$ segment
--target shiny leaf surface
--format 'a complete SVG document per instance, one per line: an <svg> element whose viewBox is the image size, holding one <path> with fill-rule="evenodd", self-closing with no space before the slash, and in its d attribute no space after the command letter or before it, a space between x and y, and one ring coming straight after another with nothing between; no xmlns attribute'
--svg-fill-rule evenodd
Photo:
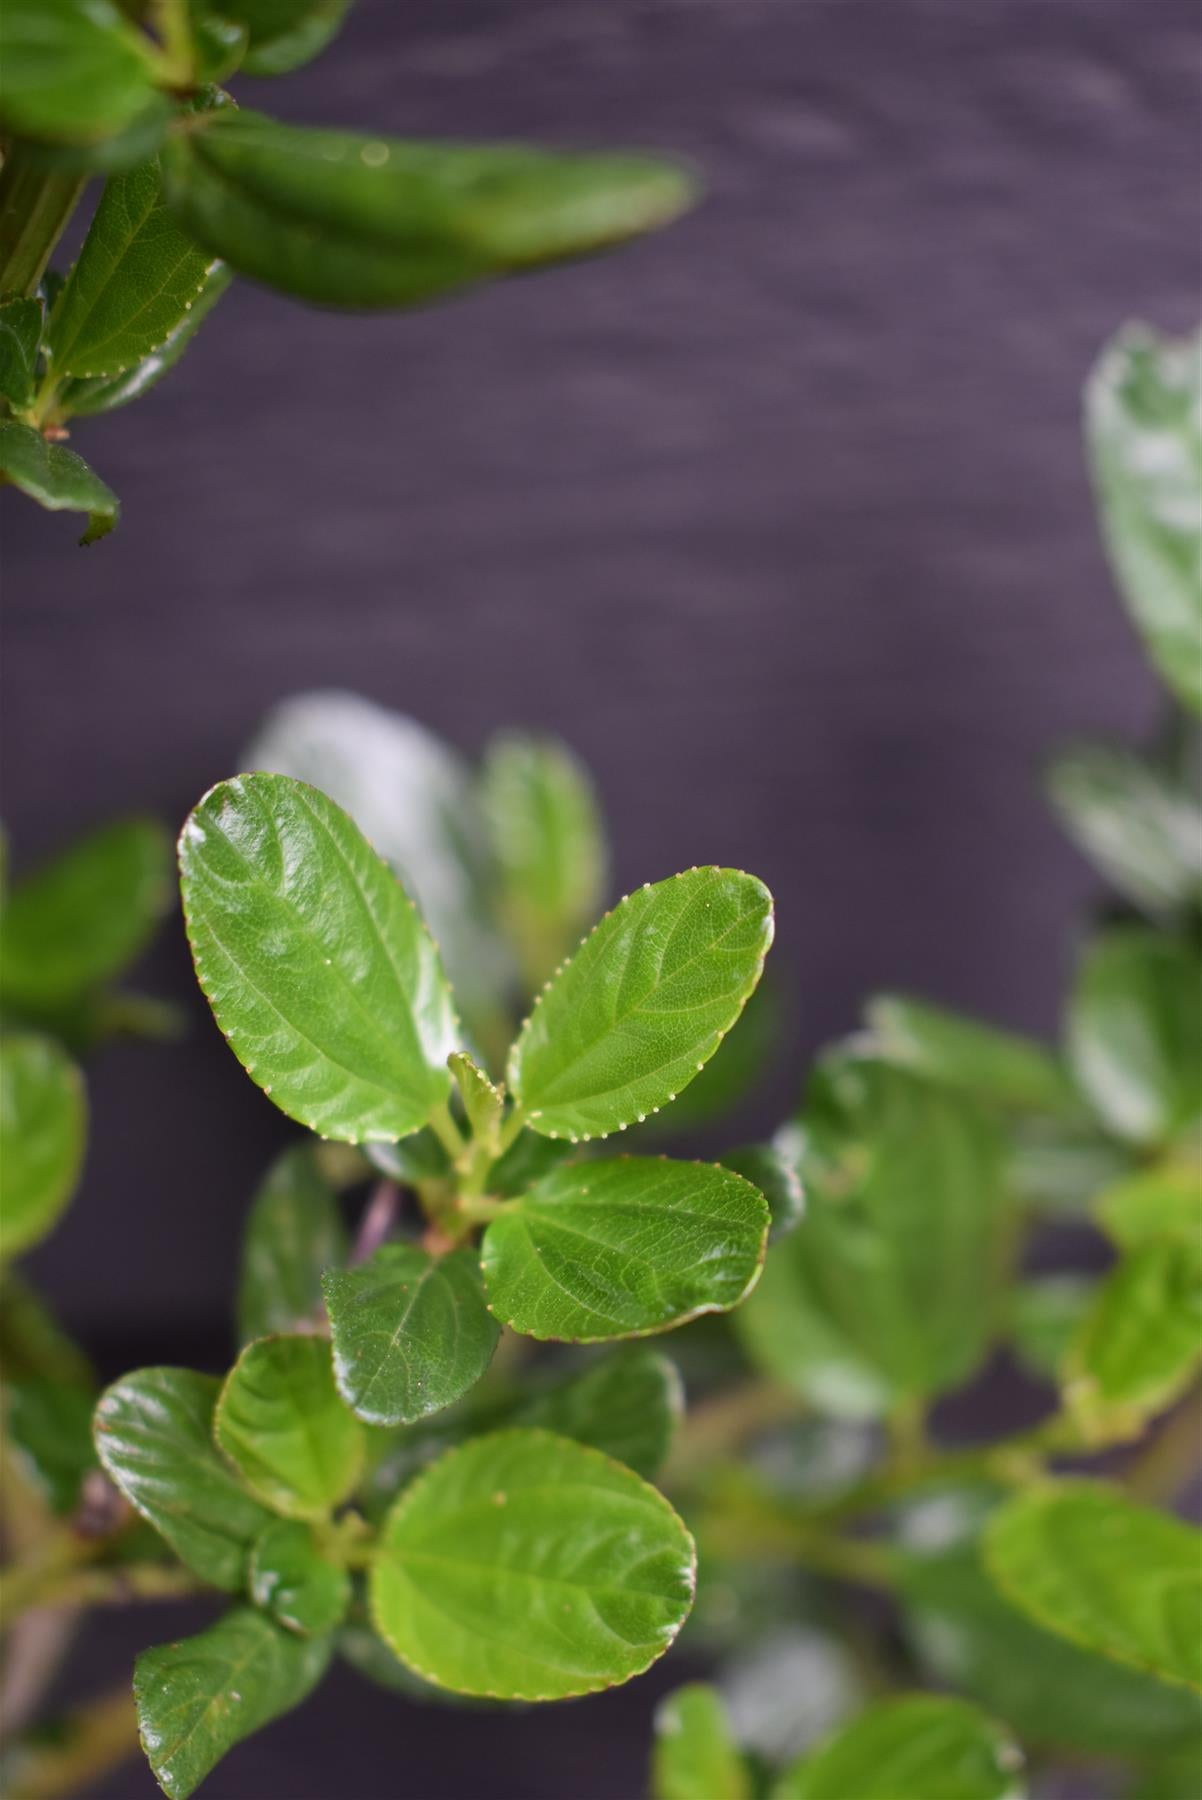
<svg viewBox="0 0 1202 1800"><path fill-rule="evenodd" d="M348 1573L325 1559L319 1552L309 1527L297 1520L280 1519L268 1527L253 1548L249 1573L249 1589L255 1604L271 1614L280 1625L307 1636L320 1635L335 1629L345 1616L352 1595Z"/></svg>
<svg viewBox="0 0 1202 1800"><path fill-rule="evenodd" d="M214 1423L217 1444L237 1469L245 1484L276 1512L295 1518L322 1519L351 1493L362 1467L366 1447L361 1426L343 1405L336 1388L328 1339L310 1335L283 1335L258 1339L244 1349L221 1390Z"/></svg>
<svg viewBox="0 0 1202 1800"><path fill-rule="evenodd" d="M80 543L86 545L99 539L115 527L120 507L116 496L79 455L60 444L47 442L41 434L27 425L0 421L0 483L6 481L50 511L66 510L87 513L89 522Z"/></svg>
<svg viewBox="0 0 1202 1800"><path fill-rule="evenodd" d="M208 264L208 271L191 308L154 351L118 375L66 381L60 389L55 413L60 417L91 416L114 410L142 397L179 361L201 325L231 283L231 273L222 263L214 261Z"/></svg>
<svg viewBox="0 0 1202 1800"><path fill-rule="evenodd" d="M285 74L315 58L337 34L352 0L220 0L216 8L224 17L237 21L246 31L248 46L244 67L247 74L266 76Z"/></svg>
<svg viewBox="0 0 1202 1800"><path fill-rule="evenodd" d="M42 331L43 307L39 298L9 298L0 304L0 397L19 408L27 407L33 396L37 366L37 353Z"/></svg>
<svg viewBox="0 0 1202 1800"><path fill-rule="evenodd" d="M9 1033L0 1038L0 1164L3 1170L3 1205L0 1209L0 1257L8 1257L33 1245L51 1230L75 1190L84 1157L87 1117L86 1098L81 1073L52 1040L24 1033Z"/></svg>

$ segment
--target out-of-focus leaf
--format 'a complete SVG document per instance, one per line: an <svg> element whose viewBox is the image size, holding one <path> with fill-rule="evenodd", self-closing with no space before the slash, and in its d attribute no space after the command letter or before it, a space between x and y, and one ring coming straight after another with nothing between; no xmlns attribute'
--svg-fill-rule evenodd
<svg viewBox="0 0 1202 1800"><path fill-rule="evenodd" d="M42 331L43 307L40 299L15 297L0 302L0 396L19 409L27 406L32 400L37 369L37 353Z"/></svg>
<svg viewBox="0 0 1202 1800"><path fill-rule="evenodd" d="M1117 745L1082 745L1062 753L1050 764L1046 784L1051 799L1069 834L1118 892L1155 917L1195 905L1202 894L1202 809L1197 800L1162 767Z"/></svg>
<svg viewBox="0 0 1202 1800"><path fill-rule="evenodd" d="M801 1218L804 1210L804 1193L797 1159L783 1143L744 1146L722 1156L721 1164L741 1175L762 1193L768 1205L771 1221L769 1241L774 1241L794 1228Z"/></svg>
<svg viewBox="0 0 1202 1800"><path fill-rule="evenodd" d="M1202 1112L1202 954L1191 943L1138 927L1115 927L1093 940L1083 959L1069 1007L1068 1049L1078 1080L1102 1120L1118 1137L1142 1145L1166 1144L1196 1125Z"/></svg>
<svg viewBox="0 0 1202 1800"><path fill-rule="evenodd" d="M350 1601L350 1581L346 1571L327 1561L319 1552L309 1527L297 1520L280 1519L269 1525L254 1547L249 1572L249 1589L254 1602L287 1628L308 1636L324 1634L335 1629L344 1617Z"/></svg>
<svg viewBox="0 0 1202 1800"><path fill-rule="evenodd" d="M645 1346L631 1346L604 1357L581 1372L540 1391L536 1390L507 1415L506 1424L537 1427L589 1444L648 1479L654 1476L666 1455L677 1424L683 1413L683 1389L678 1372L667 1358Z"/></svg>
<svg viewBox="0 0 1202 1800"><path fill-rule="evenodd" d="M81 1349L65 1332L40 1295L14 1267L6 1267L0 1274L0 1368L8 1379L46 1380L56 1386L69 1385L92 1393L94 1386L93 1370Z"/></svg>
<svg viewBox="0 0 1202 1800"><path fill-rule="evenodd" d="M88 514L88 524L80 543L86 545L105 535L116 525L119 509L117 497L79 455L60 444L47 442L40 433L25 424L0 421L0 485L7 481L46 509L82 512Z"/></svg>
<svg viewBox="0 0 1202 1800"><path fill-rule="evenodd" d="M346 1257L347 1239L334 1191L324 1178L309 1145L298 1145L287 1150L273 1163L251 1206L244 1235L237 1307L239 1339L243 1343L278 1332L286 1332L315 1317L322 1303L321 1278L323 1271L340 1267Z"/></svg>
<svg viewBox="0 0 1202 1800"><path fill-rule="evenodd" d="M55 412L61 417L90 416L114 410L139 398L158 382L181 358L199 328L230 284L231 274L221 262L211 262L202 286L189 311L158 348L139 362L116 376L66 381L59 391Z"/></svg>
<svg viewBox="0 0 1202 1800"><path fill-rule="evenodd" d="M0 1164L3 1170L4 1197L0 1215L0 1257L6 1258L29 1247L50 1232L75 1189L84 1156L87 1117L85 1089L78 1069L51 1040L29 1034L9 1033L0 1038Z"/></svg>
<svg viewBox="0 0 1202 1800"><path fill-rule="evenodd" d="M213 10L243 27L248 47L243 66L247 75L272 76L290 72L316 57L339 31L352 0L213 0Z"/></svg>
<svg viewBox="0 0 1202 1800"><path fill-rule="evenodd" d="M488 1177L488 1192L501 1197L516 1197L530 1190L562 1162L581 1153L570 1141L544 1138L530 1131L521 1131L509 1149L492 1165Z"/></svg>
<svg viewBox="0 0 1202 1800"><path fill-rule="evenodd" d="M223 1386L214 1419L215 1440L250 1489L276 1512L295 1518L321 1520L350 1495L362 1467L366 1447L361 1426L342 1403L335 1385L329 1341L323 1337L295 1334L262 1338L245 1347Z"/></svg>
<svg viewBox="0 0 1202 1800"><path fill-rule="evenodd" d="M1099 1223L1119 1245L1130 1249L1155 1239L1174 1238L1196 1245L1202 1240L1202 1165L1181 1161L1166 1163L1139 1173L1108 1189L1099 1198L1094 1212Z"/></svg>
<svg viewBox="0 0 1202 1800"><path fill-rule="evenodd" d="M1069 1273L1034 1276L1016 1284L1010 1293L1008 1319L1011 1341L1016 1357L1031 1373L1045 1380L1057 1380L1070 1343L1090 1307L1096 1286L1094 1279L1085 1275Z"/></svg>
<svg viewBox="0 0 1202 1800"><path fill-rule="evenodd" d="M447 1178L450 1168L450 1160L444 1147L432 1130L427 1128L394 1142L366 1140L362 1148L371 1166L380 1173L400 1182L416 1184L426 1181L438 1181Z"/></svg>
<svg viewBox="0 0 1202 1800"><path fill-rule="evenodd" d="M1067 1351L1064 1369L1069 1403L1084 1427L1111 1436L1123 1427L1134 1436L1149 1416L1171 1404L1188 1386L1202 1362L1202 1237L1148 1241L1129 1251L1104 1280Z"/></svg>
<svg viewBox="0 0 1202 1800"><path fill-rule="evenodd" d="M720 1694L710 1686L697 1682L674 1691L662 1701L656 1711L653 1774L653 1800L752 1800L751 1775L733 1739Z"/></svg>
<svg viewBox="0 0 1202 1800"><path fill-rule="evenodd" d="M982 1102L1009 1110L1076 1114L1080 1109L1069 1079L1054 1054L1037 1041L904 995L880 994L867 1003L868 1045L872 1056L973 1095Z"/></svg>
<svg viewBox="0 0 1202 1800"><path fill-rule="evenodd" d="M773 1792L773 1800L878 1800L1022 1800L1026 1792L1021 1751L1000 1726L963 1700L933 1695L911 1695L874 1703L798 1766L787 1772Z"/></svg>
<svg viewBox="0 0 1202 1800"><path fill-rule="evenodd" d="M153 45L126 20L112 0L6 0L0 15L0 59L5 71L0 98L0 127L6 135L80 143L92 142L118 134L156 101Z"/></svg>
<svg viewBox="0 0 1202 1800"><path fill-rule="evenodd" d="M1105 1134L1091 1116L1074 1119L1033 1114L1011 1120L1006 1133L1006 1186L1019 1204L1055 1216L1075 1217L1086 1213L1101 1190L1122 1178L1131 1167L1131 1153Z"/></svg>
<svg viewBox="0 0 1202 1800"><path fill-rule="evenodd" d="M91 1431L93 1398L86 1389L41 1378L7 1381L3 1390L3 1415L7 1440L32 1486L42 1494L53 1513L66 1516L76 1507L83 1477L96 1464Z"/></svg>

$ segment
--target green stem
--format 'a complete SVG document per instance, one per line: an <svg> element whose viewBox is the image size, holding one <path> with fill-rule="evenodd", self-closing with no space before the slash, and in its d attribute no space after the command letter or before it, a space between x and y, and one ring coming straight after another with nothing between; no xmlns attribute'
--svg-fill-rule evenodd
<svg viewBox="0 0 1202 1800"><path fill-rule="evenodd" d="M435 1109L430 1118L429 1124L453 1163L457 1161L464 1151L468 1142L455 1120L448 1106L444 1103Z"/></svg>
<svg viewBox="0 0 1202 1800"><path fill-rule="evenodd" d="M495 1155L498 1160L513 1144L525 1125L525 1117L521 1108L515 1105L500 1127Z"/></svg>
<svg viewBox="0 0 1202 1800"><path fill-rule="evenodd" d="M41 167L18 142L11 146L0 175L0 294L32 295L86 185L86 175Z"/></svg>

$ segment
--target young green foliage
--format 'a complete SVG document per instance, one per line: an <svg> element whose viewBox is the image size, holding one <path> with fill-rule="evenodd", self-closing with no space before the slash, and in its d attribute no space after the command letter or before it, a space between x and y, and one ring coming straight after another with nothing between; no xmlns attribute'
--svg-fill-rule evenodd
<svg viewBox="0 0 1202 1800"><path fill-rule="evenodd" d="M363 1464L365 1445L361 1427L343 1405L336 1390L329 1341L309 1334L260 1338L246 1347L223 1385L213 1422L216 1441L252 1492L281 1515L321 1521L352 1492Z"/></svg>

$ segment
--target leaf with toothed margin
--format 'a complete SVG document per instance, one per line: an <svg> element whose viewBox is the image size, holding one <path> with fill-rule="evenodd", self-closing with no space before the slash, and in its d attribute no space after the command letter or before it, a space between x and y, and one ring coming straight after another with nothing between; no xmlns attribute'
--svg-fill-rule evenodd
<svg viewBox="0 0 1202 1800"><path fill-rule="evenodd" d="M331 1328L336 1379L343 1398L359 1417L374 1425L408 1424L450 1405L478 1381L490 1363L500 1330L485 1304L476 1252L464 1248L437 1259L415 1245L387 1244L361 1265L324 1275L323 1286Z"/></svg>
<svg viewBox="0 0 1202 1800"><path fill-rule="evenodd" d="M250 773L215 786L191 813L180 839L180 860L185 917L200 985L239 1060L280 1109L324 1136L350 1141L399 1138L419 1129L448 1097L451 1079L446 1063L458 1035L451 997L434 944L398 882L345 813L321 793L287 777Z"/></svg>
<svg viewBox="0 0 1202 1800"><path fill-rule="evenodd" d="M737 1018L758 981L773 932L772 898L762 882L737 870L714 868L695 869L635 891L604 917L539 998L509 1056L508 1084L530 1128L550 1137L589 1138L621 1130L672 1101L706 1063Z"/></svg>
<svg viewBox="0 0 1202 1800"><path fill-rule="evenodd" d="M453 1052L448 1059L448 1064L459 1088L471 1133L478 1142L488 1145L494 1151L504 1105L503 1090L491 1082L471 1057L464 1052Z"/></svg>
<svg viewBox="0 0 1202 1800"><path fill-rule="evenodd" d="M1022 1800L1026 1792L1021 1751L1007 1733L987 1715L965 1701L941 1695L915 1694L876 1702L785 1774L772 1793L772 1800L880 1800Z"/></svg>
<svg viewBox="0 0 1202 1800"><path fill-rule="evenodd" d="M758 1190L735 1172L711 1165L632 1157L572 1165L553 1172L489 1224L480 1253L492 1313L519 1332L533 1337L587 1342L664 1331L703 1313L734 1308L753 1287L762 1267L769 1220L767 1205Z"/></svg>
<svg viewBox="0 0 1202 1800"><path fill-rule="evenodd" d="M524 1429L486 1435L444 1455L404 1491L385 1522L369 1584L375 1629L414 1672L456 1692L509 1699L548 1700L598 1691L637 1676L667 1650L691 1608L695 1579L695 1550L688 1531L667 1501L641 1478L598 1452L544 1431Z"/></svg>
<svg viewBox="0 0 1202 1800"><path fill-rule="evenodd" d="M296 1334L258 1339L244 1349L222 1388L214 1420L215 1442L236 1468L247 1486L275 1511L293 1518L323 1519L351 1493L361 1469L366 1449L362 1427L343 1405L335 1385L329 1341L324 1337Z"/></svg>

